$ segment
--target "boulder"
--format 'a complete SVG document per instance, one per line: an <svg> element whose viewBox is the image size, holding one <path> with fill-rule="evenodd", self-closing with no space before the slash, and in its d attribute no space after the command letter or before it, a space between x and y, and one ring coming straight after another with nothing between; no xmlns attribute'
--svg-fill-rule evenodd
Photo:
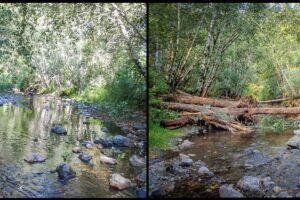
<svg viewBox="0 0 300 200"><path fill-rule="evenodd" d="M51 128L51 132L55 133L59 135L66 135L67 133L66 129L61 126L57 125L55 125L55 126Z"/></svg>
<svg viewBox="0 0 300 200"><path fill-rule="evenodd" d="M35 163L40 163L45 161L46 159L46 158L37 153L32 153L28 155L24 158L25 161L32 164Z"/></svg>
<svg viewBox="0 0 300 200"><path fill-rule="evenodd" d="M101 155L100 158L100 162L102 162L108 164L114 165L117 164L117 160L113 158L103 155Z"/></svg>
<svg viewBox="0 0 300 200"><path fill-rule="evenodd" d="M242 192L246 194L247 197L261 197L263 196L263 192L260 183L260 179L256 177L250 176L244 176L238 181L237 186Z"/></svg>
<svg viewBox="0 0 300 200"><path fill-rule="evenodd" d="M222 185L219 189L219 194L221 198L242 198L244 197L239 191L235 190L232 186L226 185Z"/></svg>
<svg viewBox="0 0 300 200"><path fill-rule="evenodd" d="M300 135L296 135L294 136L288 140L287 145L293 148L298 148L299 150L300 144Z"/></svg>
<svg viewBox="0 0 300 200"><path fill-rule="evenodd" d="M112 140L113 144L117 146L128 147L133 147L135 146L132 140L124 136L120 135L117 135L113 137Z"/></svg>
<svg viewBox="0 0 300 200"><path fill-rule="evenodd" d="M144 167L146 166L146 162L145 159L136 155L132 155L134 156L131 156L129 160L131 165L137 167Z"/></svg>
<svg viewBox="0 0 300 200"><path fill-rule="evenodd" d="M61 179L70 179L76 177L76 174L70 166L69 164L65 163L60 163L56 168L56 172L58 173L58 177Z"/></svg>
<svg viewBox="0 0 300 200"><path fill-rule="evenodd" d="M90 161L92 158L92 156L86 153L83 153L78 156L78 157L81 161L86 162L90 162Z"/></svg>
<svg viewBox="0 0 300 200"><path fill-rule="evenodd" d="M131 185L131 181L128 179L124 177L117 173L115 173L111 175L110 180L110 186L117 189L122 190L130 187Z"/></svg>

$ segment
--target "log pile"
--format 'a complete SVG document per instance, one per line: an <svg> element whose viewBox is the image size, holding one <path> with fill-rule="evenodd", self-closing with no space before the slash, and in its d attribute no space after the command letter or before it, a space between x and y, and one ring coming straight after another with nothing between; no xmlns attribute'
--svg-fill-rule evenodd
<svg viewBox="0 0 300 200"><path fill-rule="evenodd" d="M216 128L227 130L233 133L240 132L250 132L253 130L242 123L244 122L253 120L253 116L261 114L282 115L300 115L300 107L286 107L274 106L274 103L279 103L286 100L294 99L296 98L285 98L276 100L262 101L256 101L248 96L235 101L233 100L202 97L194 96L179 90L177 90L175 94L165 95L161 95L160 97L162 101L161 106L168 109L175 110L180 112L180 118L171 120L167 119L162 121L161 125L168 128L178 128L188 124L196 124L200 122L210 125Z"/></svg>

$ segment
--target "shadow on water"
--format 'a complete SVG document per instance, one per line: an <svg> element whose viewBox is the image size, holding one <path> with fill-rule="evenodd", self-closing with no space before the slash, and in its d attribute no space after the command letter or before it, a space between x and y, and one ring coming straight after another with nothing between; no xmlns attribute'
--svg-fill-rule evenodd
<svg viewBox="0 0 300 200"><path fill-rule="evenodd" d="M129 178L133 180L139 172L128 164L129 157L133 154L138 154L137 150L126 148L120 150L122 152L113 156L119 161L117 165L112 167L99 163L100 151L96 148L89 150L82 148L93 156L92 165L88 165L80 161L77 154L72 153L72 148L81 142L87 140L93 140L96 136L100 137L121 134L120 128L115 126L111 123L106 123L98 119L78 114L81 111L60 99L55 99L52 97L44 97L40 96L32 99L25 99L21 104L5 104L0 107L0 192L0 196L7 197L136 197L135 191L131 189L120 191L115 191L109 187L109 176L113 173L123 173L125 177ZM64 161L63 157L67 152L68 156L68 161L77 174L76 178L70 180L66 183L60 182L56 173L49 172L57 167L59 163ZM30 165L24 161L24 157L32 152L36 152L48 158L45 163ZM60 123L69 133L65 136L59 136L50 132L51 125L55 123ZM100 129L107 126L109 133L105 133ZM90 125L83 124L85 120L90 120ZM108 153L112 149L106 149Z"/></svg>

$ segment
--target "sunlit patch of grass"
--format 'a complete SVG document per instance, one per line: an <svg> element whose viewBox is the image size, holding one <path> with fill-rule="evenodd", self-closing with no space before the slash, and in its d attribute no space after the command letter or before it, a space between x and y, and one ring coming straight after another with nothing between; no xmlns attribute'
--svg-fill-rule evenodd
<svg viewBox="0 0 300 200"><path fill-rule="evenodd" d="M156 123L150 123L149 126L149 147L152 148L157 147L163 149L168 149L170 146L170 140L172 139L180 136L184 134L179 131L180 130L169 130L165 128L160 127L160 125Z"/></svg>

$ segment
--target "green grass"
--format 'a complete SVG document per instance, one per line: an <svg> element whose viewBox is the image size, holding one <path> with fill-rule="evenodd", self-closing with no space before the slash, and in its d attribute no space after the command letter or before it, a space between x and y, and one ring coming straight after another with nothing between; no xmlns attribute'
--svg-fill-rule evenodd
<svg viewBox="0 0 300 200"><path fill-rule="evenodd" d="M152 148L157 147L163 149L167 149L170 147L169 143L171 139L181 136L182 134L184 134L177 130L170 130L160 127L160 125L156 123L151 123L150 121L149 134L149 147Z"/></svg>
<svg viewBox="0 0 300 200"><path fill-rule="evenodd" d="M264 116L260 116L258 121L258 125L259 129L266 131L273 131L280 132L286 129L298 128L297 122L289 120L286 118L278 116L272 116L266 115Z"/></svg>

